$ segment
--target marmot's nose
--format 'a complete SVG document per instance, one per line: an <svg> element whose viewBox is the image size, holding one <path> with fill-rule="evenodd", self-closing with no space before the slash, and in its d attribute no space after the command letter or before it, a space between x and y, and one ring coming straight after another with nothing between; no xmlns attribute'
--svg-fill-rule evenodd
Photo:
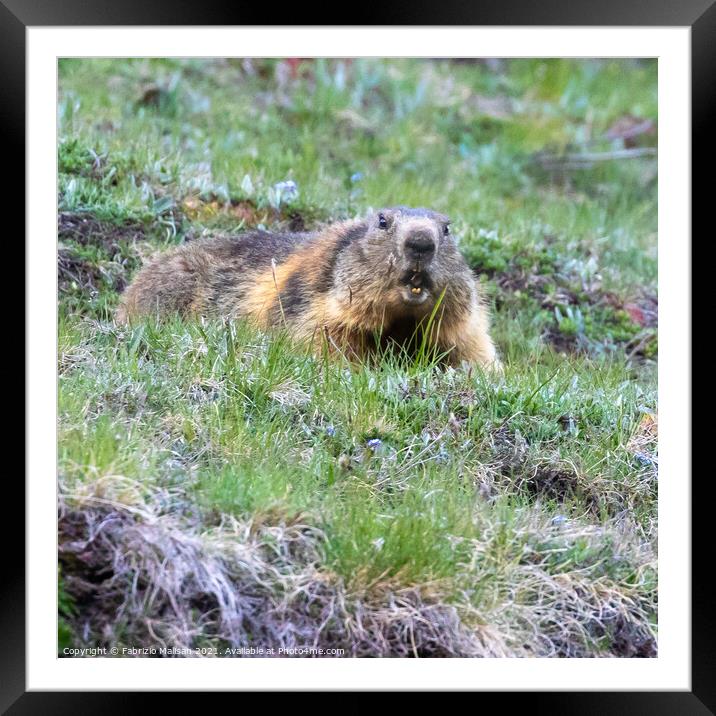
<svg viewBox="0 0 716 716"><path fill-rule="evenodd" d="M427 232L416 232L411 234L406 238L405 243L406 253L409 257L424 260L431 258L435 251L435 242L433 237Z"/></svg>

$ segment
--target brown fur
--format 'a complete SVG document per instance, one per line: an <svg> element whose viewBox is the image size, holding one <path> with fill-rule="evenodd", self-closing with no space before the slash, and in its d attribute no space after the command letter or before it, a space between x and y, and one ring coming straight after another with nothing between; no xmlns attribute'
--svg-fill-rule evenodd
<svg viewBox="0 0 716 716"><path fill-rule="evenodd" d="M217 238L195 241L159 256L144 266L125 293L116 318L122 323L147 314L247 318L264 328L286 325L294 335L354 358L365 358L380 346L395 344L414 350L415 336L426 328L437 301L442 297L431 327L429 342L453 364L467 363L498 367L495 349L488 332L488 316L473 275L447 231L448 218L429 210L398 207L379 211L365 219L339 223L312 234L274 234L253 230L232 238Z"/></svg>

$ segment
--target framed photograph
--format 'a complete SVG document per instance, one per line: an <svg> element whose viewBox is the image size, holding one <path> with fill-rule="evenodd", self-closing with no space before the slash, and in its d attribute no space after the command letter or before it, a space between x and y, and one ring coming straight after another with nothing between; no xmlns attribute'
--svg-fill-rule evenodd
<svg viewBox="0 0 716 716"><path fill-rule="evenodd" d="M382 25L366 25L359 8L354 25L265 25L261 16L204 5L176 11L153 1L140 9L72 2L28 8L1 0L8 151L24 149L25 189L13 188L26 207L27 391L26 553L3 601L3 706L16 713L44 708L87 708L111 691L473 691L542 699L568 713L710 713L714 711L712 620L699 554L709 542L694 508L708 503L691 475L691 227L701 191L694 169L710 160L715 12L709 0L671 7L556 5L552 6L385 11Z"/></svg>

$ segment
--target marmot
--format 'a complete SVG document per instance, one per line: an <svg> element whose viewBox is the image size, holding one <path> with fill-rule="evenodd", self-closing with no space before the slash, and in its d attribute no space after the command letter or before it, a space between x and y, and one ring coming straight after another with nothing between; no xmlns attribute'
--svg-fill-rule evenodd
<svg viewBox="0 0 716 716"><path fill-rule="evenodd" d="M124 295L116 318L122 323L141 315L178 313L184 315L251 319L262 327L285 325L295 337L312 340L317 348L340 352L351 358L364 359L381 348L396 344L412 354L422 343L441 353L449 364L457 365L465 361L482 366L500 367L488 329L488 314L482 302L476 280L458 250L446 216L427 209L400 207L382 209L363 219L337 223L313 233L271 233L253 229L235 237L211 238L191 242L161 255L142 268Z"/></svg>

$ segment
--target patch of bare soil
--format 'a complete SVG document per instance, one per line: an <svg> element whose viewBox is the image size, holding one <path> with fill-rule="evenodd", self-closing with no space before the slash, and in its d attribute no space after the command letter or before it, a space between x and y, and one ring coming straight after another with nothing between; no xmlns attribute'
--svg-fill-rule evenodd
<svg viewBox="0 0 716 716"><path fill-rule="evenodd" d="M83 259L70 247L60 245L58 249L58 291L60 296L77 290L88 291L94 295L98 293L102 284L108 285L112 289L118 292L123 291L127 284L126 272L122 263L104 262L103 265Z"/></svg>
<svg viewBox="0 0 716 716"><path fill-rule="evenodd" d="M571 467L551 466L539 465L534 467L532 473L524 477L522 483L528 492L536 496L561 502L573 499L580 499L584 501L592 512L598 512L600 505L600 501L598 497Z"/></svg>
<svg viewBox="0 0 716 716"><path fill-rule="evenodd" d="M144 229L140 223L127 221L121 224L100 221L91 216L81 214L61 213L58 222L58 290L60 295L78 291L87 291L93 294L99 293L100 287L108 287L120 293L126 287L128 271L138 265L139 257L134 248L135 243L144 239ZM100 249L99 253L90 255L81 248L92 246Z"/></svg>
<svg viewBox="0 0 716 716"><path fill-rule="evenodd" d="M60 212L58 219L58 239L71 240L81 245L100 245L109 250L117 247L120 242L127 243L144 240L145 236L144 227L140 222L126 221L120 224L101 221L89 214L65 212Z"/></svg>
<svg viewBox="0 0 716 716"><path fill-rule="evenodd" d="M491 438L493 455L496 459L495 466L499 472L510 479L518 489L522 489L533 496L562 503L575 499L581 499L596 514L599 510L600 506L608 497L598 494L595 487L577 472L573 465L559 462L550 463L536 462L530 458L528 441L518 432L511 430L506 426L502 426L492 434Z"/></svg>
<svg viewBox="0 0 716 716"><path fill-rule="evenodd" d="M610 633L611 639L611 649L618 656L628 658L657 658L657 642L653 634L644 627L626 619L622 615L618 615L614 619L606 621L605 626Z"/></svg>

